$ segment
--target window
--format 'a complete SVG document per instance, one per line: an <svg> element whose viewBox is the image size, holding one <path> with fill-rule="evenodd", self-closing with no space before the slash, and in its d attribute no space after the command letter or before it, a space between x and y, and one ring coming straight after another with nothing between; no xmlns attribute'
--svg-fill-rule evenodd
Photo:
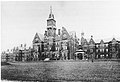
<svg viewBox="0 0 120 82"><path fill-rule="evenodd" d="M98 52L98 50L95 51Z"/></svg>
<svg viewBox="0 0 120 82"><path fill-rule="evenodd" d="M113 46L112 51L113 52L115 52L115 48Z"/></svg>
<svg viewBox="0 0 120 82"><path fill-rule="evenodd" d="M106 52L108 52L108 49L106 49Z"/></svg>
<svg viewBox="0 0 120 82"><path fill-rule="evenodd" d="M106 57L108 57L108 54L106 54Z"/></svg>

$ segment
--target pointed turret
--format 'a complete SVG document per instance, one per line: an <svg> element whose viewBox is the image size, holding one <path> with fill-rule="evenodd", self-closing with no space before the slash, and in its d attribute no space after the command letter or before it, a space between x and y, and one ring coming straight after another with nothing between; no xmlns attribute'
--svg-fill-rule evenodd
<svg viewBox="0 0 120 82"><path fill-rule="evenodd" d="M52 6L50 6L50 10L49 19L54 19L54 15L52 13Z"/></svg>
<svg viewBox="0 0 120 82"><path fill-rule="evenodd" d="M56 21L54 20L54 16L52 12L52 7L50 7L50 12L49 16L47 20L47 28L48 36L53 36L53 38L56 34Z"/></svg>
<svg viewBox="0 0 120 82"><path fill-rule="evenodd" d="M95 44L94 39L93 41L93 36L91 34L91 40L90 38L89 44Z"/></svg>
<svg viewBox="0 0 120 82"><path fill-rule="evenodd" d="M56 21L54 19L54 14L52 12L52 6L50 6L50 12L49 16L47 20L47 26L53 26L51 27L56 26Z"/></svg>

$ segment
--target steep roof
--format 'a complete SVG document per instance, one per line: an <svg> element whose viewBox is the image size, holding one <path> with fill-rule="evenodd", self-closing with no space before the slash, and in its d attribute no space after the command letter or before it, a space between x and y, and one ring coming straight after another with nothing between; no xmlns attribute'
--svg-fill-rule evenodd
<svg viewBox="0 0 120 82"><path fill-rule="evenodd" d="M40 33L38 33L38 35L41 41L44 41L44 35Z"/></svg>
<svg viewBox="0 0 120 82"><path fill-rule="evenodd" d="M102 40L99 42L103 44L105 42Z"/></svg>
<svg viewBox="0 0 120 82"><path fill-rule="evenodd" d="M93 36L91 36L91 38L89 42L89 44L95 44L94 39L93 41Z"/></svg>
<svg viewBox="0 0 120 82"><path fill-rule="evenodd" d="M34 43L35 43L37 38L38 42L44 41L44 36L42 34L38 33L36 33L34 37L33 42Z"/></svg>
<svg viewBox="0 0 120 82"><path fill-rule="evenodd" d="M66 29L67 28L62 27L62 34L61 35L62 39L70 39L70 36Z"/></svg>
<svg viewBox="0 0 120 82"><path fill-rule="evenodd" d="M84 39L84 43L87 44L88 44L87 39Z"/></svg>

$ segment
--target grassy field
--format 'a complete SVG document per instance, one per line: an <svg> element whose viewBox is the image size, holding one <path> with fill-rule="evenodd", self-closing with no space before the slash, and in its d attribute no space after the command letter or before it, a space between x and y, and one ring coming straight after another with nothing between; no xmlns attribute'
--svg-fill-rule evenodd
<svg viewBox="0 0 120 82"><path fill-rule="evenodd" d="M77 61L73 62L67 61L55 61L53 62L31 62L21 63L23 62L17 63L12 63L11 65L7 65L1 66L1 76L2 80L6 80L5 79L9 80L22 81L48 81L52 82L61 81L59 82L68 81L74 81L89 82L87 81L94 82L119 82L120 80L120 62L110 61L102 61L96 62L98 61L91 63L93 62L83 61Z"/></svg>

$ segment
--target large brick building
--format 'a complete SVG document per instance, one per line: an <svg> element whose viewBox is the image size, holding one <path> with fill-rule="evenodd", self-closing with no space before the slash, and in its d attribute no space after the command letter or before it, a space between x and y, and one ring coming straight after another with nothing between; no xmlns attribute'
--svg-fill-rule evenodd
<svg viewBox="0 0 120 82"><path fill-rule="evenodd" d="M115 59L120 58L120 41L119 41L114 38L110 41L108 42L104 42L102 39L99 43L95 43L94 39L93 41L93 36L91 36L91 38L89 42L87 42L87 41L84 37L84 33L81 33L81 46L84 51L85 51L85 55L87 55L88 60L89 58L92 59L90 58L99 59Z"/></svg>
<svg viewBox="0 0 120 82"><path fill-rule="evenodd" d="M119 41L114 38L110 41L109 42L105 42L102 40L98 43L95 42L93 38L93 35L88 42L86 38L84 38L84 33L81 33L81 45L79 45L78 39L75 32L68 32L66 28L65 27L61 27L63 28L57 30L56 25L56 21L53 12L52 14L52 9L50 9L50 13L47 20L46 29L44 33L45 34L37 33L36 33L33 39L32 43L32 47L26 48L26 44L15 48L11 51L7 50L9 51L2 53L2 61L38 61L46 59L44 58L49 58L53 60L61 60L78 59L116 59L120 58L120 41ZM78 54L77 52L78 50ZM56 32L57 31L57 34Z"/></svg>
<svg viewBox="0 0 120 82"><path fill-rule="evenodd" d="M38 54L40 58L40 59L48 57L52 59L64 59L62 60L66 59L65 60L69 59L73 59L75 58L74 55L75 51L77 48L79 44L78 40L75 33L74 37L73 35L72 37L67 31L65 27L62 27L62 29L58 29L58 33L56 33L57 28L56 27L56 22L53 12L52 14L52 9L50 9L50 13L48 18L47 21L47 27L45 33L43 34L36 33L35 36L33 40L33 48L36 52L36 54Z"/></svg>

